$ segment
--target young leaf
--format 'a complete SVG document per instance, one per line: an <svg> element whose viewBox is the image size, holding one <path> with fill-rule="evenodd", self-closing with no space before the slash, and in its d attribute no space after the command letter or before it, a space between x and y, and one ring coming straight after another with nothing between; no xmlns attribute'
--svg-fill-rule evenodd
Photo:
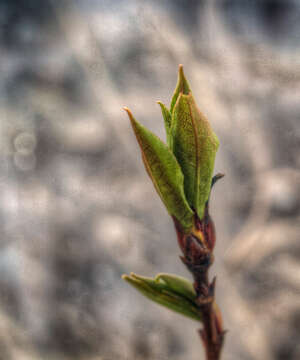
<svg viewBox="0 0 300 360"><path fill-rule="evenodd" d="M177 101L178 97L180 94L181 93L187 95L192 92L191 91L188 81L185 77L183 70L183 66L181 63L179 66L178 78L175 90L171 100L170 111L171 115L173 114L173 110Z"/></svg>
<svg viewBox="0 0 300 360"><path fill-rule="evenodd" d="M196 211L201 220L204 215L205 205L209 196L216 152L218 148L219 142L217 137L211 128L209 123L202 113L198 109L191 92L188 96L180 92L173 112L171 133L172 131L173 152L177 159L184 175L184 189L189 203Z"/></svg>
<svg viewBox="0 0 300 360"><path fill-rule="evenodd" d="M171 114L169 110L167 108L162 102L158 101L157 103L160 105L162 113L164 120L165 127L166 133L166 137L168 146L171 148L171 142L170 144L171 136L170 138L171 124Z"/></svg>
<svg viewBox="0 0 300 360"><path fill-rule="evenodd" d="M179 222L185 231L187 232L191 229L192 225L193 212L189 206L184 194L183 183L183 175L179 165L175 157L167 146L155 135L135 120L129 109L125 108L129 116L132 126L141 149L143 162L148 173L158 193L165 205L170 215L175 217Z"/></svg>
<svg viewBox="0 0 300 360"><path fill-rule="evenodd" d="M201 316L195 304L187 299L178 295L178 294L171 291L166 287L160 287L153 278L151 283L150 278L146 278L133 274L129 275L123 275L122 278L134 287L147 298L174 311L191 318L195 320L202 321Z"/></svg>
<svg viewBox="0 0 300 360"><path fill-rule="evenodd" d="M164 273L159 273L155 278L156 282L161 283L165 283L171 291L173 291L184 297L185 297L191 300L195 300L196 296L196 293L192 283L188 280L180 276Z"/></svg>

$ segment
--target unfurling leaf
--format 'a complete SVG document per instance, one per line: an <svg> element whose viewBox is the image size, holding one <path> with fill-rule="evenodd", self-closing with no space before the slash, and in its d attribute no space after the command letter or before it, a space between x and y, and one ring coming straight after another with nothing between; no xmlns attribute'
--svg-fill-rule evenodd
<svg viewBox="0 0 300 360"><path fill-rule="evenodd" d="M165 127L166 133L166 137L168 146L171 148L171 138L170 134L171 128L171 114L169 110L167 108L162 102L158 101L157 103L160 105L162 113L164 120Z"/></svg>
<svg viewBox="0 0 300 360"><path fill-rule="evenodd" d="M210 192L213 171L216 152L218 148L219 142L217 137L211 128L209 123L202 113L198 109L191 92L187 95L180 93L177 99L172 116L172 125L171 129L173 148L173 152L181 167L184 177L184 188L187 199L189 203L196 211L201 220L204 215L205 205L208 199Z"/></svg>
<svg viewBox="0 0 300 360"><path fill-rule="evenodd" d="M130 276L126 275L123 275L122 278L129 283L145 296L151 300L172 310L195 320L202 321L201 315L198 310L196 304L188 298L175 291L167 284L163 281L159 280L157 276L155 279L136 275L131 272Z"/></svg>
<svg viewBox="0 0 300 360"><path fill-rule="evenodd" d="M179 165L175 157L167 146L155 135L135 120L129 109L125 108L129 116L132 126L141 149L143 161L146 169L158 193L165 205L170 215L176 218L186 232L190 230L192 226L193 211L191 209L185 197L183 186L183 175Z"/></svg>

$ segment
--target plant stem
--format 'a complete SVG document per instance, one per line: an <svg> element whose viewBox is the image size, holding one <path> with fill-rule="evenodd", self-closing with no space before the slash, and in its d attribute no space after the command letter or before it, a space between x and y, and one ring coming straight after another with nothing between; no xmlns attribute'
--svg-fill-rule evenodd
<svg viewBox="0 0 300 360"><path fill-rule="evenodd" d="M213 303L214 300L210 301L206 304L201 304L202 298L200 302L199 308L202 314L203 322L203 328L199 331L205 349L206 355L206 360L219 360L221 355L221 351L224 339L224 332L222 328L218 323L217 315L214 310Z"/></svg>
<svg viewBox="0 0 300 360"><path fill-rule="evenodd" d="M196 302L203 320L203 328L199 331L205 350L207 360L219 360L224 340L225 331L223 330L221 314L215 302L215 291L216 277L210 284L208 275L208 271L213 262L213 250L215 242L215 234L213 222L208 213L208 206L207 204L205 215L202 221L196 216L195 223L195 229L189 234L184 234L175 219L174 221L177 232L178 242L183 253L181 259L188 269L192 274L194 278L194 287L197 294Z"/></svg>

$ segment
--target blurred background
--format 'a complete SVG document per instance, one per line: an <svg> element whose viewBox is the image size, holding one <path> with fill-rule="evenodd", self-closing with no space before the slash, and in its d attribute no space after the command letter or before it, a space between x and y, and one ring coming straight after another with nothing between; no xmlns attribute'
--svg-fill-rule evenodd
<svg viewBox="0 0 300 360"><path fill-rule="evenodd" d="M0 360L77 359L93 360L200 359L204 357L197 331L199 324L157 306L141 296L120 279L121 274L133 271L142 275L154 276L157 272L170 272L190 276L180 261L173 225L144 170L137 144L122 106L128 106L139 121L164 139L163 121L156 99L168 104L176 83L178 64L182 63L201 111L206 114L220 140L215 171L226 173L226 177L216 185L211 201L211 212L217 228L216 260L210 275L218 274L217 296L228 331L223 355L224 359L259 360L300 359L300 228L300 0L189 0L140 1L136 0L0 0L0 222L1 226L0 277Z"/></svg>

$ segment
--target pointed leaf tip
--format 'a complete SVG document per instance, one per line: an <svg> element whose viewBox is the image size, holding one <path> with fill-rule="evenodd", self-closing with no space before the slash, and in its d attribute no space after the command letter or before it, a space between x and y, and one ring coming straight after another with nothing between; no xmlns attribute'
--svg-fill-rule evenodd
<svg viewBox="0 0 300 360"><path fill-rule="evenodd" d="M122 109L126 111L131 122L135 121L134 120L134 118L129 108L125 106L126 107L122 107L124 108Z"/></svg>
<svg viewBox="0 0 300 360"><path fill-rule="evenodd" d="M170 108L170 112L173 116L173 111L177 100L180 94L184 94L187 95L191 93L190 85L185 77L182 64L180 64L179 67L178 74L178 78L176 86L174 93L172 97Z"/></svg>
<svg viewBox="0 0 300 360"><path fill-rule="evenodd" d="M183 64L179 64L178 71L178 79L182 81L181 82L187 81L184 74Z"/></svg>

